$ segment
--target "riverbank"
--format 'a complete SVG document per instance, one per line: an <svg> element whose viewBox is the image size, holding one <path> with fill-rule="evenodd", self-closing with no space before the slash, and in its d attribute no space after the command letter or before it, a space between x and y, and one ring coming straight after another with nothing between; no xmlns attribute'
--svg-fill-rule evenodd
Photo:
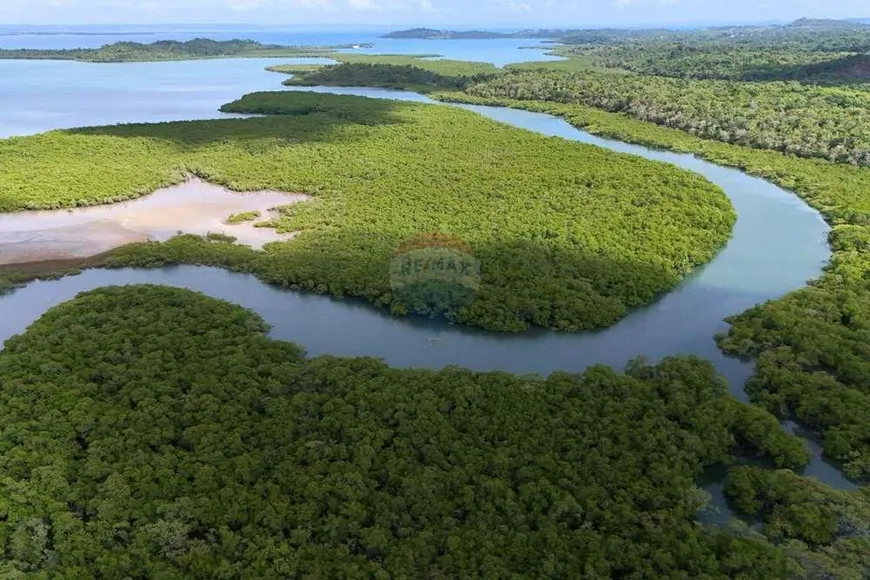
<svg viewBox="0 0 870 580"><path fill-rule="evenodd" d="M771 180L798 195L821 212L833 228L828 237L835 254L822 276L807 276L811 286L752 305L742 314L728 315L729 326L716 333L719 344L728 354L758 360L757 370L746 386L751 397L782 417L795 419L823 440L826 455L842 466L850 477L864 480L870 473L870 451L864 435L870 427L870 399L862 389L870 370L870 352L864 332L869 320L870 289L866 284L870 270L870 231L867 213L870 201L864 193L870 190L870 173L867 169L816 159L805 159L702 139L687 134L585 106L526 100L477 97L458 92L438 92L428 95L442 101L489 107L505 107L505 116L517 109L559 116L579 128L607 137L673 151L682 151ZM372 89L332 88L317 87L317 91L372 94ZM401 98L402 93L392 93L393 98Z"/></svg>
<svg viewBox="0 0 870 580"><path fill-rule="evenodd" d="M119 577L157 569L172 577L257 576L372 577L480 576L519 577L542 569L548 577L650 576L651 562L662 577L780 578L813 554L805 547L784 551L762 537L697 523L708 497L694 482L705 467L729 465L748 455L795 469L807 461L807 451L765 411L731 399L709 362L676 356L653 366L638 361L622 374L600 366L581 374L557 373L546 379L462 370L399 370L373 359L309 358L297 345L266 338L267 321L242 307L187 291L150 285L95 289L49 311L1 352L0 424L14 436L0 454L0 462L10 466L5 487L30 493L6 493L6 525L22 531L5 542L7 569L56 572L63 575ZM859 498L822 489L822 505L798 505L784 516L787 524L840 516L847 530L860 527ZM752 489L744 484L726 491L744 502ZM25 548L47 544L51 537L51 554ZM831 555L830 570L849 568ZM804 524L797 537L810 535Z"/></svg>
<svg viewBox="0 0 870 580"><path fill-rule="evenodd" d="M283 244L262 255L185 240L127 247L119 258L127 266L149 263L185 263L224 265L256 274L268 282L343 297L360 297L399 316L415 313L444 316L459 324L515 333L536 326L570 331L610 326L634 308L654 301L701 265L708 263L729 239L736 215L722 190L692 172L563 140L548 139L453 108L352 97L273 92L249 95L221 109L227 112L270 115L246 119L84 128L0 142L0 209L72 207L135 198L188 172L239 191L269 189L303 192L317 199L282 212L274 219L279 233L303 232L292 244ZM482 268L473 302L402 300L393 289L389 266L406 240L421 233L454 236L469 244Z"/></svg>
<svg viewBox="0 0 870 580"><path fill-rule="evenodd" d="M757 361L756 373L747 386L751 396L781 416L791 418L824 437L826 454L845 465L848 475L865 478L870 475L870 396L865 389L870 370L870 343L865 330L870 322L870 200L870 169L815 159L806 159L697 138L685 133L584 106L500 98L484 98L453 92L433 94L433 98L447 101L516 108L560 116L576 127L613 139L687 153L767 179L796 194L821 213L832 228L829 239L833 255L822 276L801 289L729 317L730 327L716 338L728 354L749 357Z"/></svg>

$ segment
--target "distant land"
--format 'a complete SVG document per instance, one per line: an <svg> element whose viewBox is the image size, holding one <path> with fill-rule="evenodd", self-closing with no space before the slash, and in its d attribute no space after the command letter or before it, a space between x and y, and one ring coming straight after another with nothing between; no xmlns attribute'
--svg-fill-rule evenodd
<svg viewBox="0 0 870 580"><path fill-rule="evenodd" d="M802 18L789 23L764 23L735 25L661 26L649 28L639 27L596 27L563 29L549 28L529 29L512 32L477 30L441 30L423 27L391 32L380 37L391 39L424 39L439 40L462 39L564 39L570 44L579 40L584 42L612 36L622 39L635 35L642 37L650 37L673 34L675 31L687 29L714 32L728 30L765 31L772 29L806 29L810 30L849 29L861 29L870 23L870 19L846 19L840 20Z"/></svg>
<svg viewBox="0 0 870 580"><path fill-rule="evenodd" d="M374 45L369 43L321 46L289 46L264 44L251 40L239 40L218 41L202 38L198 38L188 41L163 40L148 44L121 41L93 49L10 49L0 50L0 59L7 60L15 59L38 60L45 59L82 61L89 62L133 62L229 58L278 57L311 57L330 56L334 50L350 48L369 48Z"/></svg>
<svg viewBox="0 0 870 580"><path fill-rule="evenodd" d="M461 31L445 30L439 30L428 28L415 28L406 30L391 32L380 37L382 38L397 39L429 39L434 40L457 39L473 39L530 38L541 38L550 39L564 36L577 30L563 29L531 29L514 32L498 32L478 30Z"/></svg>
<svg viewBox="0 0 870 580"><path fill-rule="evenodd" d="M797 28L811 28L816 29L820 28L837 29L845 29L862 28L867 26L867 21L861 20L846 20L824 19L801 18L786 25L786 27Z"/></svg>

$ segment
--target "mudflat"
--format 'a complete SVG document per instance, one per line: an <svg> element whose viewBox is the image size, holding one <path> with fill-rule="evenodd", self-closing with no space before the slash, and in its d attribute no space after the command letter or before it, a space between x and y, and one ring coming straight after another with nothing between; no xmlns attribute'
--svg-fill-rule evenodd
<svg viewBox="0 0 870 580"><path fill-rule="evenodd" d="M0 265L90 257L130 243L152 240L164 241L180 232L202 235L213 231L235 236L239 243L258 248L269 242L292 239L293 233L280 234L273 228L255 226L259 222L268 220L271 209L308 200L309 196L269 190L239 193L194 177L180 184L160 189L149 195L122 203L76 209L30 211L0 215ZM257 220L230 225L224 222L231 214L258 210L263 216Z"/></svg>

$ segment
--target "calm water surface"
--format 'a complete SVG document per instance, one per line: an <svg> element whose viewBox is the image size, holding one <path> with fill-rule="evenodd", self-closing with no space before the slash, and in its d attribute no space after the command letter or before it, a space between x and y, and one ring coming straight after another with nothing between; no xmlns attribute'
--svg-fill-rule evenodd
<svg viewBox="0 0 870 580"><path fill-rule="evenodd" d="M562 60L544 53L553 45L542 44L538 39L425 40L415 39L385 39L378 36L390 31L325 31L272 27L200 27L179 29L170 28L143 30L123 35L111 32L83 34L24 34L11 28L0 29L0 48L17 49L23 48L50 49L94 48L120 41L150 43L159 40L175 40L184 41L199 37L206 37L216 40L249 39L266 44L316 46L366 44L373 44L371 48L349 49L355 52L374 54L438 54L446 58L486 62L501 66L512 63L533 60ZM541 50L529 50L522 47L537 46Z"/></svg>
<svg viewBox="0 0 870 580"><path fill-rule="evenodd" d="M233 116L217 111L221 105L250 92L280 90L284 75L266 71L265 67L281 63L330 63L330 59L229 59L154 63L84 63L65 61L0 61L0 137L27 135L62 128L135 122L157 122L228 117Z"/></svg>
<svg viewBox="0 0 870 580"><path fill-rule="evenodd" d="M722 355L714 344L714 334L728 329L722 318L803 286L807 280L818 276L829 255L826 239L828 227L817 213L790 193L765 181L696 158L598 138L571 127L566 121L543 114L489 107L464 106L491 118L550 136L566 138L677 165L703 175L724 189L739 214L732 241L713 261L655 304L634 312L613 327L598 332L571 334L537 331L516 335L498 335L454 327L433 320L397 320L362 304L284 291L260 283L253 277L210 268L179 267L156 270L87 271L82 275L49 282L36 282L0 300L0 341L22 331L47 309L89 289L115 284L155 283L197 290L253 309L273 325L272 337L304 344L310 355L375 356L394 366L440 368L453 364L474 369L547 374L555 370L580 371L598 362L619 368L639 354L654 360L673 354L695 354L712 361L729 382L734 395L745 400L743 386L753 367ZM103 88L135 94L140 89L162 97L138 100L136 106L112 110L119 121L215 117L214 106L252 90L277 89L280 76L262 72L263 62L245 60L119 65L121 79L109 72L112 65L81 65L77 63L12 63L24 70L34 66L54 67L66 89L46 95L37 103L28 101L47 85L58 80L32 74L29 89L15 86L34 114L32 122L18 129L26 133L58 125L56 120L44 120L41 115L62 109L73 89L84 90L80 100L87 101L92 82L74 78L73 70L103 81ZM316 88L307 90L358 94L375 97L427 101L422 95L375 89ZM81 103L62 118L71 126L105 122L97 110ZM836 470L820 461L815 448L814 473L840 488L849 485ZM3 106L8 87L0 88L0 128L7 124L8 107ZM97 84L90 98L102 92ZM117 107L107 98L106 107ZM8 63L0 62L0 74Z"/></svg>
<svg viewBox="0 0 870 580"><path fill-rule="evenodd" d="M282 75L265 71L265 67L277 64L323 64L335 61L319 58L276 58L272 59L231 59L146 63L84 63L65 61L0 61L0 137L19 136L61 128L134 122L155 122L226 117L217 107L248 92L281 89ZM161 39L187 40L201 36L217 39L250 38L266 43L294 45L320 45L371 42L374 48L350 51L374 54L440 54L447 58L488 62L499 65L530 60L560 60L539 50L520 49L537 42L529 40L398 40L380 39L372 31L337 33L234 29L181 31L167 30L129 35L33 34L0 34L0 48L62 48L95 47L118 41L152 42Z"/></svg>

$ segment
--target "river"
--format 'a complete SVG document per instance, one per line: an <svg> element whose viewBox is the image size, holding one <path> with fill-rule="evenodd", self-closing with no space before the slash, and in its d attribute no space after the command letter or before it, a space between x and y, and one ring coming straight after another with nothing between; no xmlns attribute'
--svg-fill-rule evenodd
<svg viewBox="0 0 870 580"><path fill-rule="evenodd" d="M694 354L711 361L728 380L734 396L746 401L743 385L752 372L752 365L723 356L714 343L714 335L727 329L724 318L803 286L807 280L818 276L830 253L826 242L828 227L819 214L791 193L761 179L684 154L666 152L595 137L551 115L494 107L458 105L520 128L670 163L701 174L724 190L739 214L732 239L716 258L654 304L636 310L614 326L601 331L569 334L538 330L517 335L492 334L423 319L395 319L364 304L315 295L295 293L264 285L252 276L208 268L183 266L151 270L93 270L59 280L35 282L16 292L0 298L0 341L22 331L49 308L74 297L77 293L102 286L137 283L153 283L192 289L251 308L273 326L272 337L304 344L310 355L375 356L394 366L440 368L452 364L473 369L545 374L555 370L578 371L599 363L619 368L640 354L654 361L674 354ZM366 88L314 88L295 89L427 102L428 98L419 94ZM855 489L854 485L821 459L819 446L809 445L815 459L806 472L842 489ZM215 112L203 109L198 113L206 118Z"/></svg>

